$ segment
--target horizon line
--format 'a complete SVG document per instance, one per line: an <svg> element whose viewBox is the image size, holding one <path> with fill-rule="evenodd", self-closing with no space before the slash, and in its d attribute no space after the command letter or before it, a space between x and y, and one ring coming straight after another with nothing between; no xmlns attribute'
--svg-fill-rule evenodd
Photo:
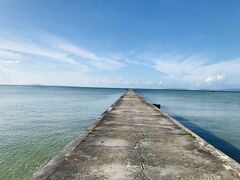
<svg viewBox="0 0 240 180"><path fill-rule="evenodd" d="M151 90L168 90L185 91L211 91L228 92L240 92L240 90L239 88L227 89L196 89L172 88L152 88L130 87L114 87L96 86L86 86L68 85L60 85L42 84L1 84L0 82L0 86L24 86L41 87L61 87L78 88L88 88L105 89L134 89Z"/></svg>

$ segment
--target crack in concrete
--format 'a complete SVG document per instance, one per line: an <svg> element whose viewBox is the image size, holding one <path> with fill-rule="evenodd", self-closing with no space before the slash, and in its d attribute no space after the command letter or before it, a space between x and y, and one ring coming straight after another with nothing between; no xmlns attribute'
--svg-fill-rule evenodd
<svg viewBox="0 0 240 180"><path fill-rule="evenodd" d="M142 141L146 138L143 132L141 135L141 138L136 141L135 144L134 149L135 147L138 151L140 155L140 157L141 161L140 159L141 165L141 170L139 174L140 175L142 179L150 179L145 175L144 170L146 168L144 154L143 149L141 145L141 141Z"/></svg>

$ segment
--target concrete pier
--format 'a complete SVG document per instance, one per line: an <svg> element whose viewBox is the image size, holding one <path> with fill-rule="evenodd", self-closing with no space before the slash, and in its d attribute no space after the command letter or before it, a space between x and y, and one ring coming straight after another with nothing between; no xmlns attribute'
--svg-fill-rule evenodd
<svg viewBox="0 0 240 180"><path fill-rule="evenodd" d="M114 180L151 179L155 180L164 179L177 179L188 180L192 179L223 180L240 179L240 165L236 162L207 143L195 134L164 113L133 91L129 90L122 96L90 127L77 139L73 141L59 154L46 165L37 171L30 179L52 179L56 180L67 179L95 180L109 179Z"/></svg>

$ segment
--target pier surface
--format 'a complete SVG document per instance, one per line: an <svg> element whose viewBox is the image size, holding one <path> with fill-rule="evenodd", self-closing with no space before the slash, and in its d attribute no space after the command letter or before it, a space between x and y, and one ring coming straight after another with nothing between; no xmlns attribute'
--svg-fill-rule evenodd
<svg viewBox="0 0 240 180"><path fill-rule="evenodd" d="M162 179L177 179L188 180L192 179L223 180L240 179L239 175L240 171L239 164L228 157L179 124L169 116L159 110L133 91L129 90L112 105L91 127L87 129L83 135L71 143L57 156L46 165L34 174L30 179L51 179L58 180L65 179L98 180L109 179L114 180L151 179L155 180Z"/></svg>

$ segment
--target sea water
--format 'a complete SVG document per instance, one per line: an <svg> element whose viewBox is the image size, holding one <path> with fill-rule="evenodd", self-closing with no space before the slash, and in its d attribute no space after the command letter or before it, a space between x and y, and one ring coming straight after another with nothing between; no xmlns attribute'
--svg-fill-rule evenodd
<svg viewBox="0 0 240 180"><path fill-rule="evenodd" d="M0 179L3 180L17 179L21 180L26 179L41 165L46 163L68 143L74 138L78 136L104 111L124 92L120 89L75 88L67 87L53 87L41 86L37 87L31 86L0 86Z"/></svg>
<svg viewBox="0 0 240 180"><path fill-rule="evenodd" d="M19 179L26 179L40 166L46 163L61 150L68 143L73 139L77 137L103 112L125 92L124 89L90 88L64 87L36 86L0 86L0 180ZM157 103L161 104L161 110L165 111L175 118L181 123L218 148L240 163L240 92L196 91L162 90L152 90L136 89L137 92L153 103Z"/></svg>
<svg viewBox="0 0 240 180"><path fill-rule="evenodd" d="M226 154L240 163L240 92L235 91L205 91L175 90L137 90L140 94L153 103L157 103L161 105L161 110L167 113L177 120L186 127Z"/></svg>

